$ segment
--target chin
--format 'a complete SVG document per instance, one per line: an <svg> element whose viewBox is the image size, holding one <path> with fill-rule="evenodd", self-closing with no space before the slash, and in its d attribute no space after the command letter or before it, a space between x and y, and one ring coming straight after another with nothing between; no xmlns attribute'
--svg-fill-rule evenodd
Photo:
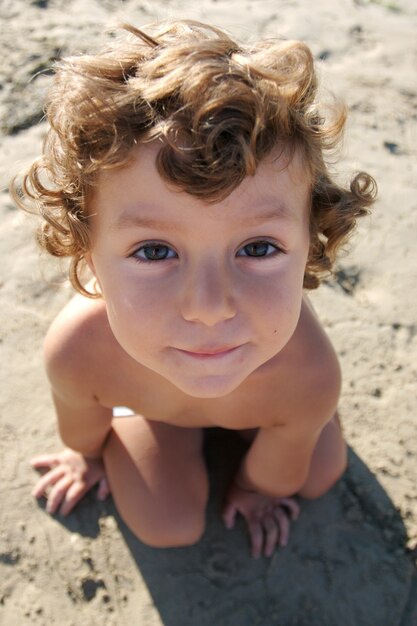
<svg viewBox="0 0 417 626"><path fill-rule="evenodd" d="M225 377L213 376L213 377L197 380L178 381L174 380L171 381L180 391L192 397L205 399L214 398L220 398L228 395L237 389L244 380L235 380L225 379Z"/></svg>

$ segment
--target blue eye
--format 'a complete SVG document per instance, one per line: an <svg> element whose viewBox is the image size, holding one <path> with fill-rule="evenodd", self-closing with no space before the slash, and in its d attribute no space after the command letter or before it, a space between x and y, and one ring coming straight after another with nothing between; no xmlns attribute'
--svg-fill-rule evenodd
<svg viewBox="0 0 417 626"><path fill-rule="evenodd" d="M132 255L137 261L142 262L151 262L162 261L167 259L176 258L177 254L168 246L164 244L160 243L147 243L136 250Z"/></svg>
<svg viewBox="0 0 417 626"><path fill-rule="evenodd" d="M270 257L275 255L279 253L280 249L276 245L271 243L267 241L255 241L246 245L238 252L238 256L244 256L253 258L257 258Z"/></svg>

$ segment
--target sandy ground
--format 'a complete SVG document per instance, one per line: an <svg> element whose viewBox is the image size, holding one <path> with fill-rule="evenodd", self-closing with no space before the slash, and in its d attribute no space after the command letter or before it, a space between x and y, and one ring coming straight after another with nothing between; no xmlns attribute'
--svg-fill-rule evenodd
<svg viewBox="0 0 417 626"><path fill-rule="evenodd" d="M417 376L417 266L416 243L417 221L417 7L414 0L315 0L252 0L152 1L0 0L0 81L0 365L1 369L0 594L0 621L1 625L148 626L417 626L417 582L415 565L417 536ZM191 17L221 25L242 39L276 35L307 40L316 56L323 84L346 100L350 110L348 135L339 168L344 178L353 169L367 169L379 182L380 195L372 217L363 221L349 255L340 259L336 280L322 286L312 298L340 355L344 373L344 386L340 409L349 446L350 463L346 475L331 492L318 501L304 503L300 520L295 524L290 546L270 559L250 560L243 523L234 531L224 530L218 516L223 487L231 470L230 451L235 449L228 438L214 437L207 448L213 486L205 538L190 549L158 550L145 547L130 534L118 516L110 499L98 505L92 494L65 520L50 516L29 496L36 477L27 463L33 453L55 450L59 445L41 354L42 338L51 320L71 295L71 289L60 280L62 270L48 259L40 259L32 237L32 221L15 210L5 188L10 175L38 153L43 133L42 100L50 78L47 72L30 78L48 67L55 57L96 45L105 26L118 19L141 25L165 17Z"/></svg>

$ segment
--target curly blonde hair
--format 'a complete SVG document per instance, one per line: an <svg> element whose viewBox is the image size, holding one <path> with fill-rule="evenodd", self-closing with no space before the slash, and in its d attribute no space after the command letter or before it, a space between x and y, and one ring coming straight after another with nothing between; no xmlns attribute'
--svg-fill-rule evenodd
<svg viewBox="0 0 417 626"><path fill-rule="evenodd" d="M88 201L93 193L98 172L107 168L121 167L129 163L134 145L160 138L162 144L157 157L158 171L165 180L191 195L209 203L226 197L248 176L253 175L262 159L277 147L291 157L296 151L300 154L312 180L310 231L310 249L304 277L304 288L317 288L324 273L330 272L338 250L351 233L358 217L366 214L375 197L376 187L373 178L362 172L354 176L348 190L331 180L324 156L338 144L347 115L341 106L331 124L326 120L317 103L317 83L312 54L305 44L295 41L265 41L249 46L241 46L218 28L187 20L161 23L146 27L152 36L130 25L122 25L129 33L98 54L69 57L56 64L54 81L46 106L49 127L41 157L12 184L12 192L19 205L27 211L39 213L43 219L37 235L40 245L55 257L71 257L70 280L79 292L92 296L82 284L80 273L89 245Z"/></svg>

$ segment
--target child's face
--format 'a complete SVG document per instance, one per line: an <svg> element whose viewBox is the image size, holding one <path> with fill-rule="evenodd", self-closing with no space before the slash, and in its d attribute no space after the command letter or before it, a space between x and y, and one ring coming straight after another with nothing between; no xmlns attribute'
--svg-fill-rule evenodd
<svg viewBox="0 0 417 626"><path fill-rule="evenodd" d="M297 156L286 169L285 162L271 156L264 160L253 177L249 177L224 200L209 205L185 193L169 188L157 172L155 161L158 146L149 144L137 148L134 162L124 169L101 172L91 207L92 246L89 260L100 285L107 308L110 325L118 342L133 359L161 375L184 392L195 397L220 397L232 392L252 373L279 353L293 334L300 314L303 278L309 247L310 182Z"/></svg>

